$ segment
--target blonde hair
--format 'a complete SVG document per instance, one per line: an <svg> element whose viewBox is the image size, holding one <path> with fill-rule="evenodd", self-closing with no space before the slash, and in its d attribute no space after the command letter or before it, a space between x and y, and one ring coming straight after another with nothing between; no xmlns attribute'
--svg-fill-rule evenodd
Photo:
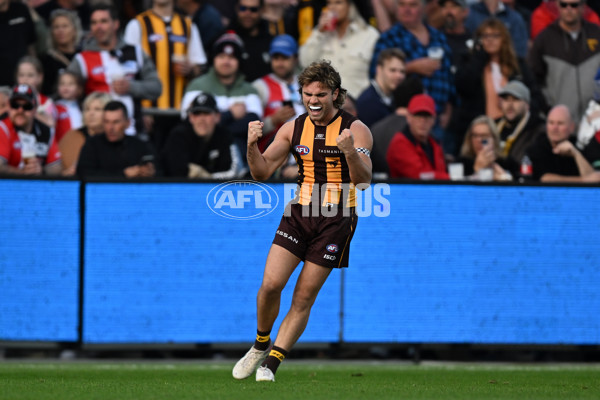
<svg viewBox="0 0 600 400"><path fill-rule="evenodd" d="M467 158L475 158L476 154L473 148L471 139L473 132L473 128L478 125L486 125L491 133L492 138L494 142L494 149L496 156L500 156L500 139L498 131L495 122L489 117L485 115L482 115L475 118L470 124L465 135L461 149L460 155Z"/></svg>
<svg viewBox="0 0 600 400"><path fill-rule="evenodd" d="M86 96L86 97L83 102L82 106L82 110L84 110L94 101L100 101L102 104L102 109L110 100L111 102L112 98L110 94L103 92L95 91Z"/></svg>
<svg viewBox="0 0 600 400"><path fill-rule="evenodd" d="M49 20L49 27L51 28L54 21L55 20L60 17L64 17L67 18L74 28L75 32L74 44L76 45L80 42L83 35L83 32L80 19L76 12L63 9L57 9L51 12ZM48 36L48 44L50 49L56 49L56 44L54 41L54 36L50 33Z"/></svg>

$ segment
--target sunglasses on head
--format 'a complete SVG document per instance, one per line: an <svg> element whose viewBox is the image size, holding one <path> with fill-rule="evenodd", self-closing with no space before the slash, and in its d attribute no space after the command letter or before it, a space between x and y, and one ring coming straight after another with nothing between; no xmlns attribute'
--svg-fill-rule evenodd
<svg viewBox="0 0 600 400"><path fill-rule="evenodd" d="M253 6L248 7L250 6L239 5L238 7L239 11L243 12L245 11L249 11L253 13L255 13L259 11L259 7Z"/></svg>
<svg viewBox="0 0 600 400"><path fill-rule="evenodd" d="M571 7L572 8L577 8L582 4L579 2L572 2L572 3L560 1L559 4L560 7L563 8Z"/></svg>
<svg viewBox="0 0 600 400"><path fill-rule="evenodd" d="M10 101L10 107L15 110L17 110L20 108L24 110L25 111L29 111L33 110L34 106L33 104L28 102L24 103L16 101Z"/></svg>

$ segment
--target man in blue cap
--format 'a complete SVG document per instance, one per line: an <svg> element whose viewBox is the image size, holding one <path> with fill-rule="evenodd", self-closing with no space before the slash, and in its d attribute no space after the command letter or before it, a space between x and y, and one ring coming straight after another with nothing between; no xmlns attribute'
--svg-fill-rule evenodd
<svg viewBox="0 0 600 400"><path fill-rule="evenodd" d="M296 72L298 64L298 45L293 37L286 34L275 36L271 43L269 53L271 60L271 68L273 72L256 80L252 84L258 92L264 109L264 125L263 132L266 132L258 143L259 149L263 152L272 140L276 132L285 122L293 119L305 112L300 98Z"/></svg>

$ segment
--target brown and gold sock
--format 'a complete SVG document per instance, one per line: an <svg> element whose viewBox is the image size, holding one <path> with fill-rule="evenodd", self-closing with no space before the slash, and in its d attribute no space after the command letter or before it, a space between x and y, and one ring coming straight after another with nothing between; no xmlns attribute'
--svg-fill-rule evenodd
<svg viewBox="0 0 600 400"><path fill-rule="evenodd" d="M257 334L256 339L254 344L254 348L258 350L265 351L269 348L270 342L270 331L264 332L257 330Z"/></svg>
<svg viewBox="0 0 600 400"><path fill-rule="evenodd" d="M284 360L288 353L287 351L277 346L273 346L268 356L262 364L262 365L267 367L275 374L281 362Z"/></svg>

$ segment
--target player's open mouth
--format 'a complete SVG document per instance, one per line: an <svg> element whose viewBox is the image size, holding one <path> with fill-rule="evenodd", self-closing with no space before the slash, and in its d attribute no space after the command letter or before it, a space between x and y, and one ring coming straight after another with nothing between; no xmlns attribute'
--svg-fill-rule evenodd
<svg viewBox="0 0 600 400"><path fill-rule="evenodd" d="M320 106L309 106L309 108L312 112L313 111L317 112L321 110L323 108Z"/></svg>

